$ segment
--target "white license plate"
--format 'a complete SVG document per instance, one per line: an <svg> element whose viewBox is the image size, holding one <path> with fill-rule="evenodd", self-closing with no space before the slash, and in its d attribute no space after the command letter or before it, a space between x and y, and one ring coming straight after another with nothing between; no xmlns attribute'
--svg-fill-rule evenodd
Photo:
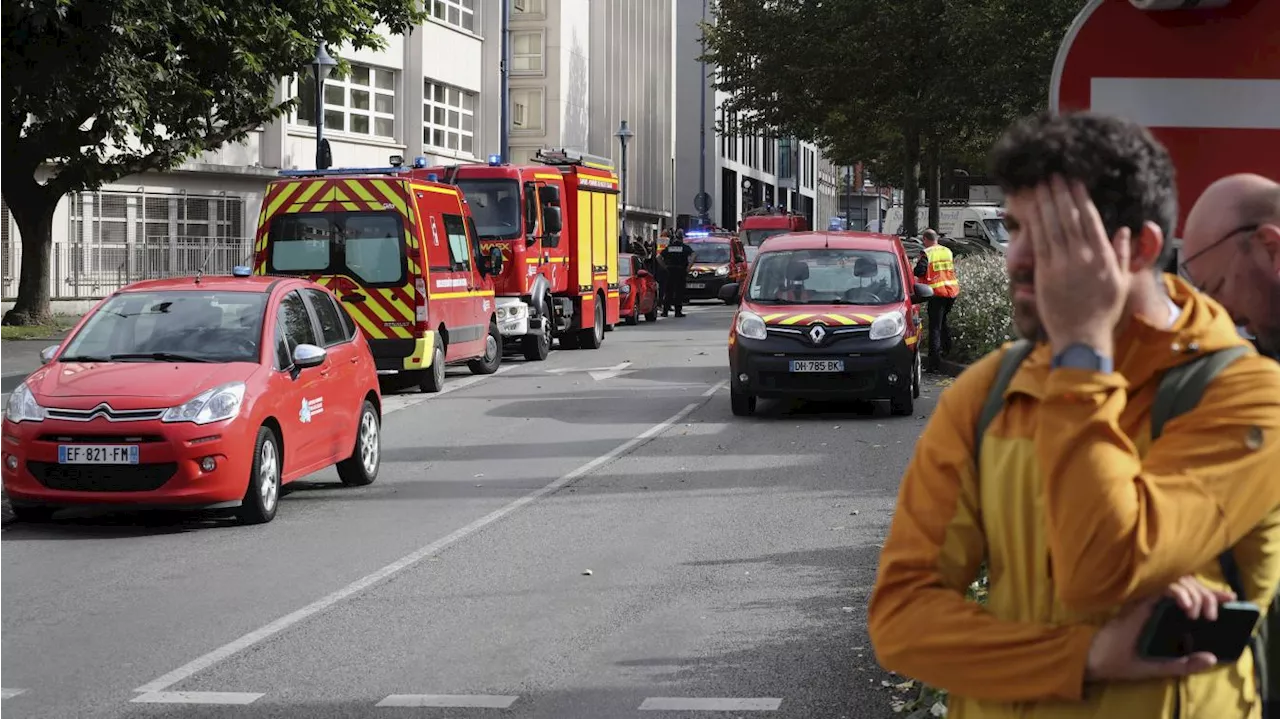
<svg viewBox="0 0 1280 719"><path fill-rule="evenodd" d="M706 283L702 283L687 283L687 288L694 289L702 289L706 287Z"/></svg>
<svg viewBox="0 0 1280 719"><path fill-rule="evenodd" d="M794 360L790 362L790 371L794 373L827 372L844 372L844 362L841 360Z"/></svg>
<svg viewBox="0 0 1280 719"><path fill-rule="evenodd" d="M139 459L138 445L59 445L59 464L139 464Z"/></svg>

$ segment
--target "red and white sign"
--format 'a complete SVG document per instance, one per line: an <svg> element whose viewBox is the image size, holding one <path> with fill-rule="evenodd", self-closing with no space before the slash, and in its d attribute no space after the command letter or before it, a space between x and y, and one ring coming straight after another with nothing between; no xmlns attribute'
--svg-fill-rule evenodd
<svg viewBox="0 0 1280 719"><path fill-rule="evenodd" d="M1091 110L1127 117L1144 125L1168 148L1176 164L1180 211L1178 225L1181 229L1188 210L1210 182L1232 173L1251 172L1280 179L1280 0L1216 0L1198 9L1153 10L1138 7L1177 4L1147 0L1091 0L1071 26L1060 48L1051 80L1050 106L1054 111Z"/></svg>

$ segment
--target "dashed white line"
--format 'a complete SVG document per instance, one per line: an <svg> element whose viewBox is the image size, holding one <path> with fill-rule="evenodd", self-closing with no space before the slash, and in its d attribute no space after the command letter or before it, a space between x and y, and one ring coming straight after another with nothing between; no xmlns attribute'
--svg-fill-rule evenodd
<svg viewBox="0 0 1280 719"><path fill-rule="evenodd" d="M454 381L452 379L439 393L393 394L383 396L383 416L426 402L434 398L473 386L491 377L517 369L522 365L504 365L491 375L480 375L469 377Z"/></svg>
<svg viewBox="0 0 1280 719"><path fill-rule="evenodd" d="M667 711L774 711L778 709L782 700L778 698L702 698L661 697L657 698L646 698L638 710Z"/></svg>
<svg viewBox="0 0 1280 719"><path fill-rule="evenodd" d="M378 703L376 707L425 707L448 708L481 708L504 709L508 708L520 698L516 696L477 695L441 695L419 694L400 694L388 696Z"/></svg>
<svg viewBox="0 0 1280 719"><path fill-rule="evenodd" d="M196 704L231 705L247 705L262 697L264 693L226 692L206 692L192 691L164 692L159 691L143 693L130 701L136 703Z"/></svg>
<svg viewBox="0 0 1280 719"><path fill-rule="evenodd" d="M0 688L0 699L10 699L26 692L26 689L6 688Z"/></svg>
<svg viewBox="0 0 1280 719"><path fill-rule="evenodd" d="M726 386L728 384L728 380L721 380L702 393L701 397L711 397Z"/></svg>
<svg viewBox="0 0 1280 719"><path fill-rule="evenodd" d="M629 452L678 423L703 404L705 400L687 405L674 415L615 448L540 488L483 517L312 603L307 605L208 653L136 689L137 693L158 693L244 650L261 642L359 592L396 574L468 536Z"/></svg>

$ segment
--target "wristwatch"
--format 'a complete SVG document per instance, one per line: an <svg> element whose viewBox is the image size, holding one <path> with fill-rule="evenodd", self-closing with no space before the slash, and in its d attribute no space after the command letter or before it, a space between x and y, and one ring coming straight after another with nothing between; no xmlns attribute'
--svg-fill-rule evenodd
<svg viewBox="0 0 1280 719"><path fill-rule="evenodd" d="M1113 358L1101 354L1091 346L1081 343L1075 343L1067 347L1054 357L1051 364L1053 368L1067 368L1080 369L1104 373L1110 373L1114 371Z"/></svg>

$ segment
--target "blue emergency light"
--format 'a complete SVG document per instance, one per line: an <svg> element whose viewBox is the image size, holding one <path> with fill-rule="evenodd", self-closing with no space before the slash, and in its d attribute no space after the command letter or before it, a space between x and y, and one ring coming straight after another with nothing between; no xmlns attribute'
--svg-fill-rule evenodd
<svg viewBox="0 0 1280 719"><path fill-rule="evenodd" d="M418 156L414 158L413 167L419 169L427 167L427 161L425 156Z"/></svg>
<svg viewBox="0 0 1280 719"><path fill-rule="evenodd" d="M243 265L238 265L233 267L232 274L235 277L249 277L253 274L251 268Z"/></svg>
<svg viewBox="0 0 1280 719"><path fill-rule="evenodd" d="M427 180L433 182L438 182L439 180L437 173L429 173L427 176Z"/></svg>
<svg viewBox="0 0 1280 719"><path fill-rule="evenodd" d="M501 165L502 158L500 154L490 154L488 157L488 164L491 166L496 166Z"/></svg>
<svg viewBox="0 0 1280 719"><path fill-rule="evenodd" d="M685 238L694 238L709 237L710 233L706 231L698 230L690 230L685 232Z"/></svg>

